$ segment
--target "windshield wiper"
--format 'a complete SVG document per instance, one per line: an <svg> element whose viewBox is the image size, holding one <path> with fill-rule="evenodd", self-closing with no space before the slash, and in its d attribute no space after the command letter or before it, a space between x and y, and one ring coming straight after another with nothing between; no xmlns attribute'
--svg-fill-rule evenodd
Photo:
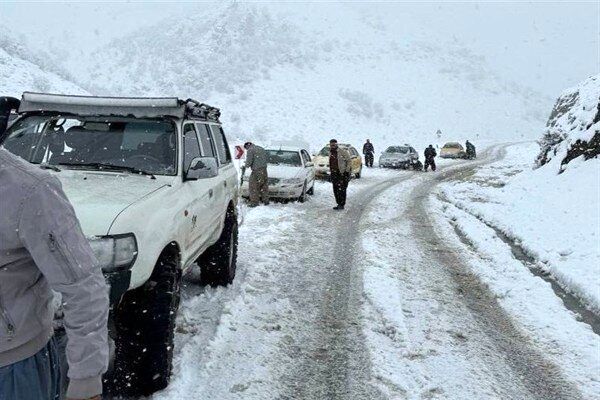
<svg viewBox="0 0 600 400"><path fill-rule="evenodd" d="M49 164L45 163L42 163L38 166L42 169L47 169L52 170L56 172L60 172L61 170L61 169L54 165Z"/></svg>
<svg viewBox="0 0 600 400"><path fill-rule="evenodd" d="M99 170L124 171L136 174L146 175L151 177L153 179L157 179L153 173L134 167L128 166L124 166L95 162L97 163L59 163L58 165L78 167L82 167L93 168Z"/></svg>

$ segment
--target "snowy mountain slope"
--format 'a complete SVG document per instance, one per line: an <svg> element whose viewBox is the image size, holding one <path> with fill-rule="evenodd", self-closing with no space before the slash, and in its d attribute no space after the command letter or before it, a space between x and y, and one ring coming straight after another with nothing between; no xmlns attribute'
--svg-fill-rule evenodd
<svg viewBox="0 0 600 400"><path fill-rule="evenodd" d="M352 4L233 4L207 6L182 18L172 18L114 41L93 54L91 63L81 65L81 70L74 72L80 83L94 93L132 95L168 95L191 96L221 106L229 134L239 140L250 139L262 142L300 137L316 146L334 136L359 146L367 136L373 139L379 149L389 144L412 141L418 147L435 140L433 133L440 128L444 134L440 140L502 141L531 135L542 127L544 116L542 105L550 101L539 94L497 76L484 60L454 40L450 40L402 14L388 15L371 7Z"/></svg>
<svg viewBox="0 0 600 400"><path fill-rule="evenodd" d="M546 130L540 142L541 151L536 162L540 166L550 162L554 159L559 160L561 170L572 160L582 155L587 159L595 157L600 153L600 74L589 78L578 85L565 91L558 99L549 118Z"/></svg>
<svg viewBox="0 0 600 400"><path fill-rule="evenodd" d="M451 201L501 231L521 246L525 252L536 260L540 269L552 275L561 286L581 299L584 304L598 315L600 311L600 250L597 243L600 232L600 157L600 123L598 119L600 103L600 74L584 81L576 87L565 91L558 100L552 112L541 142L542 150L536 161L538 168L533 169L533 160L529 157L536 147L532 144L516 146L503 162L481 169L472 180L449 186L444 190ZM500 171L502 176L494 178Z"/></svg>
<svg viewBox="0 0 600 400"><path fill-rule="evenodd" d="M0 36L0 94L9 95L19 97L25 90L42 92L82 94L87 92L83 89L69 80L69 75L59 67L54 64L47 55L30 51L16 40L3 33Z"/></svg>
<svg viewBox="0 0 600 400"><path fill-rule="evenodd" d="M275 19L261 8L233 3L235 4L219 7L203 8L201 12L181 17L172 17L117 40L92 55L94 61L80 77L87 84L97 92L107 91L121 93L175 93L183 95L190 92L201 93L219 92L232 93L240 86L267 76L270 68L280 64L292 64L298 67L305 66L309 51L298 51L300 35L295 29Z"/></svg>

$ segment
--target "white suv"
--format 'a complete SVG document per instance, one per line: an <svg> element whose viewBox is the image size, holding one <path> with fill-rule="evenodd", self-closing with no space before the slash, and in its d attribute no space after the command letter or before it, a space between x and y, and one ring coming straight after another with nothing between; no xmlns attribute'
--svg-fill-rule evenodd
<svg viewBox="0 0 600 400"><path fill-rule="evenodd" d="M219 119L220 110L195 101L172 98L107 98L24 93L20 103L18 117L0 138L3 147L52 173L59 179L80 220L84 232L88 237L111 289L110 333L115 345L114 364L106 378L107 386L121 395L130 396L147 395L166 386L170 378L175 318L179 303L181 275L196 262L200 265L202 280L212 286L231 283L235 274L237 250L237 206L238 192L237 175Z"/></svg>

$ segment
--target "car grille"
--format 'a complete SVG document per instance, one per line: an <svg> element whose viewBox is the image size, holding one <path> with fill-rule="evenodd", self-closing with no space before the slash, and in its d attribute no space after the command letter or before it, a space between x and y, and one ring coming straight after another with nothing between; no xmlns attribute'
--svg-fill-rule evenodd
<svg viewBox="0 0 600 400"><path fill-rule="evenodd" d="M279 183L280 181L280 179L278 178L269 178L268 180L268 184L271 185L275 185Z"/></svg>

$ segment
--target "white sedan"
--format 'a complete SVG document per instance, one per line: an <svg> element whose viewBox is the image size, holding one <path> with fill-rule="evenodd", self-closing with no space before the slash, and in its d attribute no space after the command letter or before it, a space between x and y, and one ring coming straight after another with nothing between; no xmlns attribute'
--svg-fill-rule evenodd
<svg viewBox="0 0 600 400"><path fill-rule="evenodd" d="M315 167L307 150L298 147L282 146L277 147L269 147L265 149L268 156L268 188L269 197L273 198L288 199L296 199L301 202L305 201L308 195L314 194L315 174ZM248 183L250 171L245 171L241 188L241 193L243 197L249 197L249 192Z"/></svg>

